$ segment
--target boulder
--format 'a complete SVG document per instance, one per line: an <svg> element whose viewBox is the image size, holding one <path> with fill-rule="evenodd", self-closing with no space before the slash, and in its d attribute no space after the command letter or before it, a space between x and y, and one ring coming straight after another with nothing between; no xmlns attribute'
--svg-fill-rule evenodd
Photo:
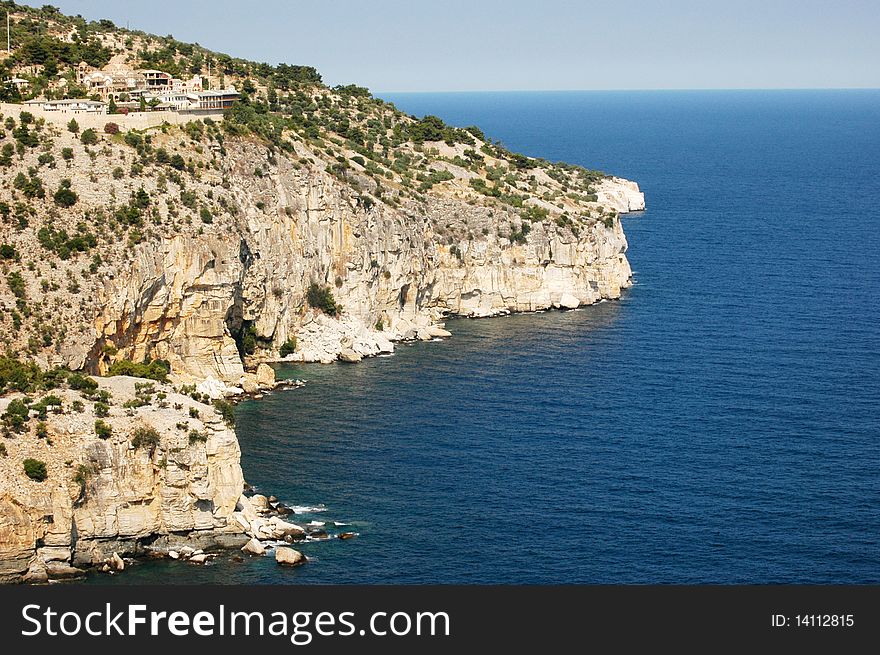
<svg viewBox="0 0 880 655"><path fill-rule="evenodd" d="M279 547L275 549L275 559L278 564L288 566L299 566L307 562L307 558L302 553L292 548L286 547Z"/></svg>
<svg viewBox="0 0 880 655"><path fill-rule="evenodd" d="M226 387L226 385L212 376L208 376L204 381L197 385L196 389L199 393L208 395L212 399L219 399L223 397Z"/></svg>
<svg viewBox="0 0 880 655"><path fill-rule="evenodd" d="M355 363L362 360L362 356L353 350L351 349L343 349L338 356L340 361L351 363Z"/></svg>
<svg viewBox="0 0 880 655"><path fill-rule="evenodd" d="M191 556L188 561L192 563L199 564L203 564L208 558L207 554L202 553Z"/></svg>
<svg viewBox="0 0 880 655"><path fill-rule="evenodd" d="M256 555L261 555L265 554L265 548L261 542L255 538L253 538L244 545L241 550L249 554Z"/></svg>
<svg viewBox="0 0 880 655"><path fill-rule="evenodd" d="M348 540L353 538L357 536L357 533L353 532L344 532L340 534L339 534L338 538L342 540Z"/></svg>
<svg viewBox="0 0 880 655"><path fill-rule="evenodd" d="M275 372L269 365L264 363L260 363L256 370L256 383L262 388L274 388L276 379Z"/></svg>
<svg viewBox="0 0 880 655"><path fill-rule="evenodd" d="M171 549L168 553L169 557L176 560L180 558L180 554L176 551Z"/></svg>
<svg viewBox="0 0 880 655"><path fill-rule="evenodd" d="M303 538L306 533L303 528L295 524L287 522L276 517L273 517L270 521L275 538L282 539L288 536L295 538Z"/></svg>
<svg viewBox="0 0 880 655"><path fill-rule="evenodd" d="M267 497L263 495L259 494L254 494L250 499L250 503L253 508L259 512L262 511L267 511L269 508L269 503Z"/></svg>
<svg viewBox="0 0 880 655"><path fill-rule="evenodd" d="M325 530L321 529L315 529L308 532L308 536L313 539L323 540L325 539L329 539L329 535Z"/></svg>
<svg viewBox="0 0 880 655"><path fill-rule="evenodd" d="M564 309L575 309L579 307L580 303L579 299L576 296L566 293L561 296L559 303L559 306Z"/></svg>
<svg viewBox="0 0 880 655"><path fill-rule="evenodd" d="M85 571L79 568L71 566L65 563L59 562L50 562L46 564L46 569L49 579L66 579L84 576L85 575Z"/></svg>
<svg viewBox="0 0 880 655"><path fill-rule="evenodd" d="M125 568L125 564L123 560L116 551L115 551L109 559L108 563L113 570L119 571L123 571Z"/></svg>
<svg viewBox="0 0 880 655"><path fill-rule="evenodd" d="M448 331L442 327L438 325L433 325L426 328L427 333L433 338L447 338L452 336L452 333Z"/></svg>
<svg viewBox="0 0 880 655"><path fill-rule="evenodd" d="M256 393L260 388L255 374L249 373L245 373L241 379L240 385L244 392L250 394Z"/></svg>

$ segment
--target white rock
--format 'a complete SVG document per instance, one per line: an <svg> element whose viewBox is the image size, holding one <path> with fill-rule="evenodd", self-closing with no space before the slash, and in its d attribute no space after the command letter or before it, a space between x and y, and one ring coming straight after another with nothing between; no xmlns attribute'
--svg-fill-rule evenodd
<svg viewBox="0 0 880 655"><path fill-rule="evenodd" d="M242 377L240 383L241 387L245 393L251 394L257 392L260 388L255 374L249 373L245 373Z"/></svg>
<svg viewBox="0 0 880 655"><path fill-rule="evenodd" d="M294 536L305 535L305 530L301 527L295 524L287 522L276 517L273 517L270 522L274 532L278 535L276 538L282 538L287 535Z"/></svg>
<svg viewBox="0 0 880 655"><path fill-rule="evenodd" d="M175 550L170 550L168 553L169 557L176 560L180 558L180 554Z"/></svg>
<svg viewBox="0 0 880 655"><path fill-rule="evenodd" d="M580 302L578 298L570 294L562 294L559 302L559 306L566 309L575 309L580 306Z"/></svg>
<svg viewBox="0 0 880 655"><path fill-rule="evenodd" d="M117 571L123 571L125 568L125 564L121 557L115 551L111 556L109 564L112 568Z"/></svg>
<svg viewBox="0 0 880 655"><path fill-rule="evenodd" d="M219 399L223 398L226 387L224 383L212 376L208 376L207 378L197 385L196 389L199 393L208 395L212 399Z"/></svg>
<svg viewBox="0 0 880 655"><path fill-rule="evenodd" d="M340 352L338 356L340 361L352 363L358 362L362 360L362 356L353 350L351 349L345 349Z"/></svg>
<svg viewBox="0 0 880 655"><path fill-rule="evenodd" d="M275 559L278 564L288 566L298 566L306 563L307 559L302 553L292 548L286 547L279 547L275 549Z"/></svg>
<svg viewBox="0 0 880 655"><path fill-rule="evenodd" d="M267 497L261 494L254 494L250 499L251 506L258 512L265 511L269 509L269 505Z"/></svg>
<svg viewBox="0 0 880 655"><path fill-rule="evenodd" d="M196 554L190 557L188 561L194 563L199 564L203 564L209 556L203 553L199 553L201 554Z"/></svg>
<svg viewBox="0 0 880 655"><path fill-rule="evenodd" d="M263 388L274 388L276 379L274 369L265 363L260 363L257 368L255 377L258 385Z"/></svg>
<svg viewBox="0 0 880 655"><path fill-rule="evenodd" d="M452 333L448 331L442 327L437 325L432 325L426 329L429 335L434 338L447 338L452 336Z"/></svg>
<svg viewBox="0 0 880 655"><path fill-rule="evenodd" d="M261 542L257 538L252 538L240 549L244 552L255 555L261 555L265 554L265 548Z"/></svg>

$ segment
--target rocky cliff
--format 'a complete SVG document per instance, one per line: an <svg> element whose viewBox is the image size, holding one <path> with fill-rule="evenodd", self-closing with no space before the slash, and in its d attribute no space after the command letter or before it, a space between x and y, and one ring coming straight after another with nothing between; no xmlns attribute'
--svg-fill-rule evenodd
<svg viewBox="0 0 880 655"><path fill-rule="evenodd" d="M522 220L514 213L450 198L429 198L425 205L394 208L378 203L365 210L351 189L326 173L293 165L288 157L279 157L269 166L263 148L245 141L230 147L222 165L239 212L222 231L192 235L175 235L137 249L134 259L101 287L94 343L112 343L130 359L157 358L170 361L176 374L199 380L211 377L236 385L244 372L236 335L249 328L268 359L291 337L298 338L297 352L290 358L311 361L330 361L348 348L363 357L393 350L391 341L425 335L425 329L450 315L477 316L589 304L604 298L617 298L630 281L625 238L618 220L590 222L577 236L550 223L536 223L522 243L512 242L507 231L521 228ZM610 177L602 183L607 208L622 212L644 208L643 197L634 183ZM307 287L315 281L328 285L344 309L341 317L329 317L308 308L304 298ZM251 171L262 165L267 172L255 179Z"/></svg>
<svg viewBox="0 0 880 655"><path fill-rule="evenodd" d="M100 410L101 402L72 390L52 392L58 400L36 430L10 435L4 440L6 456L0 458L0 582L35 581L79 575L77 567L112 562L114 557L143 554L146 546L188 543L203 547L243 544L247 538L233 516L243 488L239 446L234 432L209 405L178 393L166 385L125 377L100 379L100 390L108 392L106 413ZM25 475L21 463L26 457L45 464L45 480L35 480ZM95 420L101 420L111 431L102 437L95 433ZM16 396L0 397L0 413L5 412Z"/></svg>

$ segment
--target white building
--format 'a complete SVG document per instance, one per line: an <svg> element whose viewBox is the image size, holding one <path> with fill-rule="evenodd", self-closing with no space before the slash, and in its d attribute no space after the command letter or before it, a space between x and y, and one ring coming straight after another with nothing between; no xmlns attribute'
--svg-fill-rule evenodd
<svg viewBox="0 0 880 655"><path fill-rule="evenodd" d="M84 99L43 100L36 99L27 101L24 104L32 108L41 110L47 112L56 112L64 114L88 114L99 115L107 113L107 107L106 103Z"/></svg>

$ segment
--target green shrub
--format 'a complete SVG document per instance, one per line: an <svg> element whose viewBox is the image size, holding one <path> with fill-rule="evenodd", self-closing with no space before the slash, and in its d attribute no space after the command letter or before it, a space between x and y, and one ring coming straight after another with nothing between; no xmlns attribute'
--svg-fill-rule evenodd
<svg viewBox="0 0 880 655"><path fill-rule="evenodd" d="M102 402L96 402L94 407L95 415L99 417L107 417L109 414L109 404Z"/></svg>
<svg viewBox="0 0 880 655"><path fill-rule="evenodd" d="M44 481L48 476L45 463L35 459L28 458L23 461L23 466L25 474L31 479L40 482Z"/></svg>
<svg viewBox="0 0 880 655"><path fill-rule="evenodd" d="M23 299L25 298L25 283L21 274L17 271L13 271L7 275L7 283L10 290L16 298Z"/></svg>
<svg viewBox="0 0 880 655"><path fill-rule="evenodd" d="M128 360L121 360L112 364L108 371L108 375L113 376L122 375L147 379L151 379L160 382L167 382L167 376L170 372L170 365L166 362L162 360L153 360L147 363L138 364Z"/></svg>
<svg viewBox="0 0 880 655"><path fill-rule="evenodd" d="M291 354L295 352L296 348L296 339L293 337L289 337L282 345L279 352L281 357L286 357Z"/></svg>
<svg viewBox="0 0 880 655"><path fill-rule="evenodd" d="M99 438L103 439L107 439L112 436L112 427L101 419L95 421L94 427L95 433Z"/></svg>
<svg viewBox="0 0 880 655"><path fill-rule="evenodd" d="M235 426L235 414L233 405L227 401L220 399L212 401L215 409L220 415L223 420L230 426Z"/></svg>
<svg viewBox="0 0 880 655"><path fill-rule="evenodd" d="M188 437L190 446L197 443L203 443L207 441L207 434L204 432L200 432L196 430L190 430Z"/></svg>
<svg viewBox="0 0 880 655"><path fill-rule="evenodd" d="M94 129L90 128L83 131L80 137L81 142L85 145L94 145L98 143L99 139L97 133Z"/></svg>
<svg viewBox="0 0 880 655"><path fill-rule="evenodd" d="M310 284L307 293L307 300L310 306L320 310L327 315L334 316L338 315L341 311L341 307L337 305L329 287L323 287L314 282Z"/></svg>
<svg viewBox="0 0 880 655"><path fill-rule="evenodd" d="M189 416L192 418L199 418L200 413L198 409L194 407L190 406L192 407L189 407Z"/></svg>
<svg viewBox="0 0 880 655"><path fill-rule="evenodd" d="M0 356L0 393L7 391L29 392L33 390L42 383L44 375L36 364L21 361L16 358L8 356Z"/></svg>
<svg viewBox="0 0 880 655"><path fill-rule="evenodd" d="M7 454L7 449L5 443L0 443L0 456L6 457L8 453Z"/></svg>
<svg viewBox="0 0 880 655"><path fill-rule="evenodd" d="M71 188L71 182L68 178L61 181L59 188L54 195L54 201L56 205L67 209L77 203L78 196Z"/></svg>
<svg viewBox="0 0 880 655"><path fill-rule="evenodd" d="M85 393L90 393L94 391L98 388L98 383L93 378L76 373L71 373L67 379L68 386L72 389L87 392Z"/></svg>
<svg viewBox="0 0 880 655"><path fill-rule="evenodd" d="M132 432L131 442L134 448L144 447L152 451L159 443L160 437L158 433L154 428L142 426L135 429L133 433Z"/></svg>
<svg viewBox="0 0 880 655"><path fill-rule="evenodd" d="M71 119L68 124L67 126L69 131L70 132L75 134L79 132L79 126L76 120L75 119Z"/></svg>
<svg viewBox="0 0 880 655"><path fill-rule="evenodd" d="M49 436L47 424L43 421L38 421L35 432L38 438L45 439Z"/></svg>
<svg viewBox="0 0 880 655"><path fill-rule="evenodd" d="M16 249L13 245L7 244L2 244L0 247L0 259L13 260L18 259L18 254Z"/></svg>
<svg viewBox="0 0 880 655"><path fill-rule="evenodd" d="M29 419L29 408L21 399L15 399L9 403L5 412L0 417L8 428L16 432L21 432Z"/></svg>

